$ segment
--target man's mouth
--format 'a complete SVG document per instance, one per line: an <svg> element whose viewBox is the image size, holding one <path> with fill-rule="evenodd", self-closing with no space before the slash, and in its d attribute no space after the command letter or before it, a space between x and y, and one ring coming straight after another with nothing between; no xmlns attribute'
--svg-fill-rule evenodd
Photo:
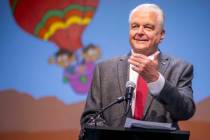
<svg viewBox="0 0 210 140"><path fill-rule="evenodd" d="M148 41L149 40L145 37L141 37L137 35L135 37L134 35L134 40L144 42Z"/></svg>
<svg viewBox="0 0 210 140"><path fill-rule="evenodd" d="M148 40L148 39L136 38L133 39L140 42L147 42Z"/></svg>

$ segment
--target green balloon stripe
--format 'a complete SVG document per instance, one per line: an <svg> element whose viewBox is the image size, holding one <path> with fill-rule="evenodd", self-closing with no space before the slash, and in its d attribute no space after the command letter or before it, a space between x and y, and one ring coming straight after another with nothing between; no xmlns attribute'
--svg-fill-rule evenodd
<svg viewBox="0 0 210 140"><path fill-rule="evenodd" d="M81 11L81 12L94 11L95 9L95 7L81 6L82 5L72 4L74 5L70 5L63 10L64 11L58 10L51 10L46 13L43 17L41 21L36 25L34 32L35 35L38 35L39 31L45 24L48 19L53 16L64 17L65 14L70 11L75 9Z"/></svg>

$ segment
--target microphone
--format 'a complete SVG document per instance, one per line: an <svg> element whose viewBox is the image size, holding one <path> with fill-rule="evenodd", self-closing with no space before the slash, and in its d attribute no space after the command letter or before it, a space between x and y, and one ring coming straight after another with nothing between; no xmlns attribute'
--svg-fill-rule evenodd
<svg viewBox="0 0 210 140"><path fill-rule="evenodd" d="M127 81L126 84L126 95L125 96L127 105L126 106L126 115L128 113L131 107L131 102L132 104L131 100L132 102L133 93L136 86L136 84L135 83L131 81Z"/></svg>

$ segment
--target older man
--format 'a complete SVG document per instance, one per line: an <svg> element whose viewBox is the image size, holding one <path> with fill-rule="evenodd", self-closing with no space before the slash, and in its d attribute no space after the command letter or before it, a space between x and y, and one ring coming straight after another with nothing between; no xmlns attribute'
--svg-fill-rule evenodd
<svg viewBox="0 0 210 140"><path fill-rule="evenodd" d="M129 37L131 48L131 52L126 56L111 59L107 61L100 63L96 66L91 88L88 95L84 112L81 117L81 123L82 129L86 124L90 123L90 117L94 115L98 110L112 102L119 97L125 95L126 89L126 81L132 81L137 84L132 101L131 112L128 116L141 120L157 122L167 122L171 123L178 128L177 122L180 120L186 120L193 116L195 109L195 105L193 99L192 81L193 77L193 66L190 64L182 60L162 54L158 48L158 45L164 38L165 33L164 28L164 16L162 11L156 4L142 4L133 9L130 14L129 19L130 28ZM125 122L126 103L116 104L116 105L105 111L96 124L112 127L123 127Z"/></svg>

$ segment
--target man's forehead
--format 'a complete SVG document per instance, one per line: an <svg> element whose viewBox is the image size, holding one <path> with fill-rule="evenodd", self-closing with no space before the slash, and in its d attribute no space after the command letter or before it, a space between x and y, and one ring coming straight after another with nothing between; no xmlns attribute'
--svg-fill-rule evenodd
<svg viewBox="0 0 210 140"><path fill-rule="evenodd" d="M140 9L140 10L135 11L131 17L131 19L134 19L139 17L144 18L158 19L157 18L158 16L157 12L156 12L153 10L144 9Z"/></svg>
<svg viewBox="0 0 210 140"><path fill-rule="evenodd" d="M147 10L141 9L136 11L132 14L131 19L131 24L136 23L143 22L147 22L153 24L159 23L158 22L158 15L155 11L149 10Z"/></svg>

